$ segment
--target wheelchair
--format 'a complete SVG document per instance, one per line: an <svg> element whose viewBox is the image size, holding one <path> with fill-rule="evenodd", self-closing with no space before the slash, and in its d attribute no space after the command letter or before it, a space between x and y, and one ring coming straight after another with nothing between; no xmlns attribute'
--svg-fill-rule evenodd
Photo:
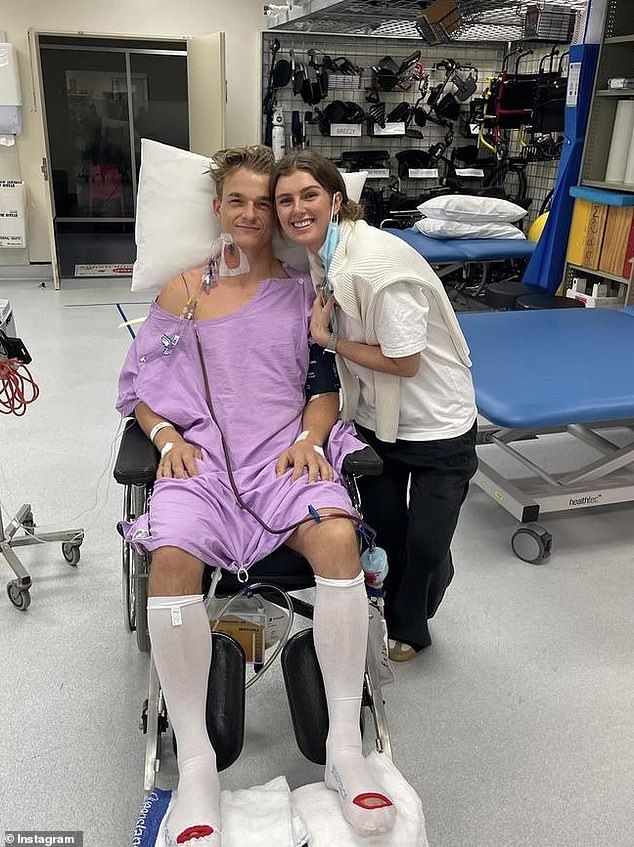
<svg viewBox="0 0 634 847"><path fill-rule="evenodd" d="M218 771L225 769L236 761L243 747L245 722L246 659L242 646L228 634L214 631L206 710L207 730L216 754ZM325 743L328 730L327 702L310 626L289 637L281 650L282 669L296 742L303 755L314 763L324 765L326 760ZM212 593L216 599L255 593L277 606L281 595L287 597L294 616L310 621L314 610L309 603L288 593L314 587L314 576L308 562L293 551L283 545L249 569L247 583L240 582L235 574L223 570ZM382 611L382 599L369 589L369 631L360 720L364 730L366 711L371 717L377 750L392 759L392 754L382 689L383 680L391 676L387 659L387 633ZM131 522L147 510L160 456L134 419L125 426L114 468L114 478L124 487L123 519ZM128 630L135 633L139 651L150 653L147 619L149 556L137 553L124 539L122 546L122 577L124 620ZM169 719L155 666L150 656L149 690L141 718L141 727L146 737L144 788L149 792L155 787L161 761L163 738L169 728ZM382 471L382 461L370 446L346 456L343 466L344 479L354 508L361 510L356 478L363 475L379 475ZM212 568L204 568L203 595L210 591Z"/></svg>

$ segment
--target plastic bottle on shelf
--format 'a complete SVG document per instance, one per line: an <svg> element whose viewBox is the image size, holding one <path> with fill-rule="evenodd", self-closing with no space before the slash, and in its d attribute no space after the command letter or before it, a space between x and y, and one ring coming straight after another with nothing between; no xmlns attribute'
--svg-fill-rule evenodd
<svg viewBox="0 0 634 847"><path fill-rule="evenodd" d="M274 155L276 161L279 161L284 155L286 151L285 128L284 117L282 109L276 106L273 115L272 142L272 147Z"/></svg>

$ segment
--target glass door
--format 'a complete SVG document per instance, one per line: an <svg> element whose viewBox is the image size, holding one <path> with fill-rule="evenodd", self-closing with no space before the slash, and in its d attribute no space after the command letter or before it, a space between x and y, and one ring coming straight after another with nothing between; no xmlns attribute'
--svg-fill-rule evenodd
<svg viewBox="0 0 634 847"><path fill-rule="evenodd" d="M129 56L131 81L132 126L133 130L135 163L137 176L140 168L140 158L141 138L147 138L184 149L189 149L187 86L187 63L185 54L149 52L131 52Z"/></svg>
<svg viewBox="0 0 634 847"><path fill-rule="evenodd" d="M134 207L132 188L132 172L125 54L107 51L71 50L42 46L41 51L43 81L49 132L50 174L53 181L56 219L67 221L78 218L132 218Z"/></svg>

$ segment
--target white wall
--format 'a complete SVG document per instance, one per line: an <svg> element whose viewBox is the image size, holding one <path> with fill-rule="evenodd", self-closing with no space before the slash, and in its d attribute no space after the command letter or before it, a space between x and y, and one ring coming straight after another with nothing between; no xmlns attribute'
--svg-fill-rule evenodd
<svg viewBox="0 0 634 847"><path fill-rule="evenodd" d="M47 189L40 170L44 149L40 114L36 111L27 36L28 29L51 32L125 34L182 38L220 31L226 32L226 61L228 88L226 136L227 144L256 143L259 139L260 96L261 86L260 32L267 26L263 11L264 0L123 0L3 0L0 27L17 50L23 98L23 132L14 148L0 148L0 178L25 179L28 200L28 251L0 251L0 264L17 264L23 261L50 262L46 196Z"/></svg>

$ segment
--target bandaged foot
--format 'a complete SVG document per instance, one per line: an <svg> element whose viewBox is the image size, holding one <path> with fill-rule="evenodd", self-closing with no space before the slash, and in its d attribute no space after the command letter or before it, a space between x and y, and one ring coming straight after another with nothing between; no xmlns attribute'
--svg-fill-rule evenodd
<svg viewBox="0 0 634 847"><path fill-rule="evenodd" d="M328 745L325 781L327 787L338 792L343 816L360 836L371 836L387 833L394 825L396 817L396 808L391 800L374 778L360 750L353 749L336 751L331 753Z"/></svg>
<svg viewBox="0 0 634 847"><path fill-rule="evenodd" d="M359 836L370 836L386 833L393 827L396 817L396 808L372 774L363 756L359 721L368 630L368 606L363 574L351 580L336 580L315 576L316 590L313 624L313 632L316 651L324 681L329 714L329 732L326 745L327 759L325 778L326 786L338 792L344 817Z"/></svg>
<svg viewBox="0 0 634 847"><path fill-rule="evenodd" d="M215 757L212 750L212 758L202 755L185 763L179 762L179 782L166 823L166 842L169 847L221 847L219 823L220 819L219 808L220 785L216 770Z"/></svg>

